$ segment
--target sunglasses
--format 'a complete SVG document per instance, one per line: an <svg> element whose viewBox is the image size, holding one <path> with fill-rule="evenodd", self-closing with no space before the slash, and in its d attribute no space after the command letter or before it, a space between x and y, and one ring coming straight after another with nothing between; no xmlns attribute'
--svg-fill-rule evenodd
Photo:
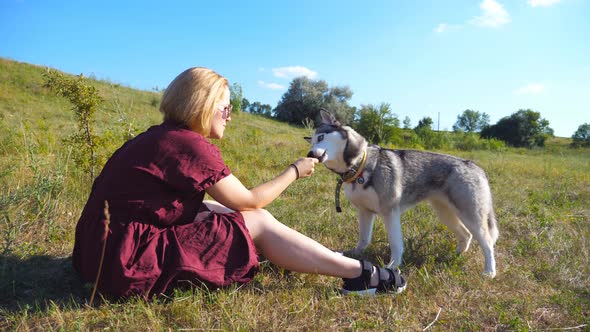
<svg viewBox="0 0 590 332"><path fill-rule="evenodd" d="M230 103L229 105L223 107L218 110L222 111L222 118L225 119L229 118L231 115L232 109L233 111L233 107Z"/></svg>

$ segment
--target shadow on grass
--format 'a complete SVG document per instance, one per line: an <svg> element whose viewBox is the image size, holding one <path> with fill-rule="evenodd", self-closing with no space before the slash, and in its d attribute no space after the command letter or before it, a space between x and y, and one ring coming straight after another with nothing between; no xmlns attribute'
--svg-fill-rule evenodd
<svg viewBox="0 0 590 332"><path fill-rule="evenodd" d="M0 311L13 312L34 310L43 311L53 303L60 307L68 307L74 305L83 306L89 299L91 290L84 285L73 268L71 257L56 257L44 255L33 256L25 259L12 255L2 254L0 258ZM419 267L425 264L445 265L456 261L456 255L449 249L438 251L429 246L427 241L416 241L416 239L408 239L402 271L406 265ZM360 257L353 257L367 259L379 266L387 263L390 255L387 243L377 242ZM278 267L273 264L267 262L261 264L261 273L279 280L288 280L292 277L291 272ZM262 291L272 289L273 285L259 285L255 279L248 287ZM275 286L284 288L286 284L278 282ZM293 287L301 287L295 281Z"/></svg>
<svg viewBox="0 0 590 332"><path fill-rule="evenodd" d="M75 303L82 304L86 301L90 291L86 289L73 268L71 257L57 257L42 255L22 259L12 255L0 255L0 306L3 310L13 312L25 309L32 309L45 310L48 305L53 302L59 306Z"/></svg>
<svg viewBox="0 0 590 332"><path fill-rule="evenodd" d="M68 308L74 306L84 306L89 300L92 289L81 281L77 273L72 266L72 257L58 257L43 255L34 256L24 259L11 255L0 255L0 330L2 330L1 319L3 313L16 313L24 311L45 311L54 304L61 308ZM184 293L189 292L209 292L198 286L197 282L183 281L170 288L164 295L156 297L159 301L166 301L173 300L176 292ZM288 280L292 277L291 272L270 263L262 257L260 278L265 275L277 280ZM270 290L285 288L285 283L277 282L270 285L261 285L256 279L244 286L263 293ZM107 303L126 302L131 298L124 298L118 299L97 294L93 306L99 306L104 304L103 298ZM299 287L293 282L293 288ZM241 288L236 285L231 286Z"/></svg>

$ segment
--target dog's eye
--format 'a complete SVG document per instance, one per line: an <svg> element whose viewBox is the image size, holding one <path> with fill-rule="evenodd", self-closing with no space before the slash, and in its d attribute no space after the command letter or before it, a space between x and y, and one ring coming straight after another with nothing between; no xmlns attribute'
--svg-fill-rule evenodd
<svg viewBox="0 0 590 332"><path fill-rule="evenodd" d="M323 141L324 137L324 135L319 135L317 139L319 143L320 142Z"/></svg>

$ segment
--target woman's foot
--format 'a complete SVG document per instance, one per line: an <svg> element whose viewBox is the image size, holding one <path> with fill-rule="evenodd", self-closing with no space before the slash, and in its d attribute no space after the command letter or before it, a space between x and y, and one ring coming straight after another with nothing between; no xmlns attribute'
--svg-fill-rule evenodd
<svg viewBox="0 0 590 332"><path fill-rule="evenodd" d="M398 294L404 291L407 285L405 280L398 269L382 268L373 266L370 262L364 260L360 260L362 271L360 276L355 278L343 278L344 283L343 288L343 294L375 295L377 293L393 293Z"/></svg>

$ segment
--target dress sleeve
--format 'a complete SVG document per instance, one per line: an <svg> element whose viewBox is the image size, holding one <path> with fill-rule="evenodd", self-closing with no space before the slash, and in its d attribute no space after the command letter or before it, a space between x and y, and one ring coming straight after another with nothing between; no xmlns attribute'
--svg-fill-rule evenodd
<svg viewBox="0 0 590 332"><path fill-rule="evenodd" d="M167 140L162 143L162 157L158 168L162 171L162 177L170 186L188 194L203 191L225 177L232 173L223 160L218 148L209 142L201 135L185 129L184 131L176 132Z"/></svg>

